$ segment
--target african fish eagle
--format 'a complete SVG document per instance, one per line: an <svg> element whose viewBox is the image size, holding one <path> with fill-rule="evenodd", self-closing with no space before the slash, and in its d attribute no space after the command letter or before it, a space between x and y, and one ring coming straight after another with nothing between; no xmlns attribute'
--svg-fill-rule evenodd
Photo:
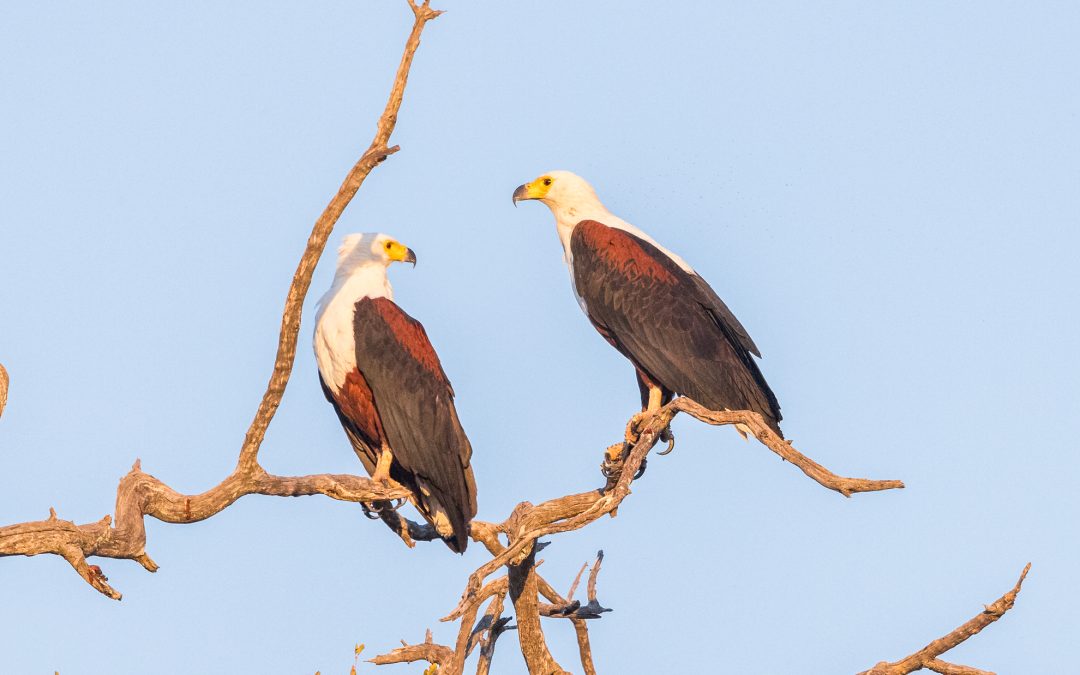
<svg viewBox="0 0 1080 675"><path fill-rule="evenodd" d="M346 235L340 248L334 282L319 303L313 342L323 393L333 406L351 444L368 473L378 481L394 480L411 491L410 500L454 552L464 552L468 542L468 523L476 514L476 487L470 463L472 447L461 426L454 405L454 392L422 325L395 304L386 271L391 262L416 262L415 253L388 235L371 233Z"/></svg>
<svg viewBox="0 0 1080 675"><path fill-rule="evenodd" d="M685 395L713 410L751 410L760 413L768 425L779 434L780 406L753 357L761 354L745 329L711 287L690 265L639 229L607 211L588 182L569 171L553 171L515 189L513 201L540 200L553 212L576 298L596 330L635 365L643 412L655 411L677 394Z"/></svg>

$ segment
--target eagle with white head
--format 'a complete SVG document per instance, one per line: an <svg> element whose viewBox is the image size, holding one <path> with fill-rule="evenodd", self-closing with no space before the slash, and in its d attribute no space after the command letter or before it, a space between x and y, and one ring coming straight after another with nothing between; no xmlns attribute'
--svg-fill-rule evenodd
<svg viewBox="0 0 1080 675"><path fill-rule="evenodd" d="M591 184L569 171L552 171L516 188L512 200L540 200L552 211L576 298L597 331L635 366L644 413L654 411L680 393L713 410L751 410L759 413L773 430L780 434L781 408L753 357L761 355L749 334L711 287L689 264L634 226L611 213L598 198Z"/></svg>
<svg viewBox="0 0 1080 675"><path fill-rule="evenodd" d="M341 246L333 285L319 302L314 339L314 348L324 395L333 406L351 444L368 473L381 482L391 479L411 490L410 500L454 552L463 552L468 544L469 521L476 515L476 487L471 465L471 447L457 416L452 388L422 325L395 304L386 269L392 262L417 262L414 252L386 234L346 235Z"/></svg>

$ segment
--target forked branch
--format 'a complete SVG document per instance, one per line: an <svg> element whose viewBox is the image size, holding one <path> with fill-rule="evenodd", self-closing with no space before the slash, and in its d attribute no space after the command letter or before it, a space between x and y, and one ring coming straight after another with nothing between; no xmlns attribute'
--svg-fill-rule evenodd
<svg viewBox="0 0 1080 675"><path fill-rule="evenodd" d="M635 441L628 445L618 444L606 450L604 466L608 480L604 487L535 504L521 502L503 523L472 521L470 538L485 545L493 557L470 576L459 604L443 621L459 621L459 637L453 658L442 670L449 675L462 674L469 649L462 636L472 634L480 605L490 596L492 585L503 582L507 577L485 584L486 578L504 566L510 580L521 649L532 672L562 672L547 648L540 623L540 617L571 619L575 629L583 671L595 673L586 621L609 611L596 601L596 577L600 569L601 553L590 574L587 606L571 599L581 578L574 581L568 598L562 598L536 571L532 562L541 537L582 528L606 515L615 515L621 502L630 494L630 487L660 435L681 411L712 425L741 425L750 430L759 441L823 486L847 496L857 493L902 488L902 481L847 478L835 474L798 451L769 428L760 415L747 411L712 411L683 396L638 421ZM436 535L430 526L418 525L395 513L386 516L389 525L411 545L414 541L435 539ZM508 540L505 546L500 539L500 535ZM541 603L538 593L548 601Z"/></svg>
<svg viewBox="0 0 1080 675"><path fill-rule="evenodd" d="M606 515L615 513L621 503L630 493L630 486L649 453L657 443L660 434L681 411L712 425L744 425L767 447L802 470L805 474L823 486L847 496L857 493L904 488L900 480L876 480L838 476L803 454L769 428L760 415L751 411L710 411L687 397L680 397L640 421L641 430L634 444L624 449L621 457L609 474L612 478L604 488L550 500L535 506L526 502L519 504L507 520L492 527L508 537L510 544L470 576L460 603L443 621L458 619L485 578L500 568L527 554L523 552L541 537L582 528Z"/></svg>

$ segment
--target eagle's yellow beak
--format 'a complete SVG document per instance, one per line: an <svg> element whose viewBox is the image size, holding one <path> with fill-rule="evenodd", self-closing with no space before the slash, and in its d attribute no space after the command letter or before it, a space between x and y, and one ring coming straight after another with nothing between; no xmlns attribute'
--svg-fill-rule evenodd
<svg viewBox="0 0 1080 675"><path fill-rule="evenodd" d="M416 262L416 256L414 251L395 241L389 241L385 244L387 251L387 256L390 261L403 262L411 263L415 268Z"/></svg>
<svg viewBox="0 0 1080 675"><path fill-rule="evenodd" d="M547 195L552 181L551 178L545 176L520 186L513 192L513 200L515 207L518 201L526 200L541 199Z"/></svg>

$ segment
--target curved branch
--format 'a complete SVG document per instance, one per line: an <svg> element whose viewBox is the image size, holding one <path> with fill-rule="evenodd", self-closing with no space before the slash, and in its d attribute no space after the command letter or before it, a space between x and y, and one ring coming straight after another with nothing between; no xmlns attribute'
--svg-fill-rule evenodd
<svg viewBox="0 0 1080 675"><path fill-rule="evenodd" d="M684 396L668 405L711 425L727 425L738 424L747 427L760 442L782 458L798 467L809 477L824 487L836 491L846 497L858 493L905 488L903 482L898 480L876 480L838 476L794 448L791 442L780 437L767 425L759 414L751 411L712 411Z"/></svg>
<svg viewBox="0 0 1080 675"><path fill-rule="evenodd" d="M881 662L858 675L904 675L925 668L948 675L985 675L986 671L944 662L937 658L978 633L1001 617L1012 608L1023 583L1031 567L1031 563L1027 563L1014 587L993 603L985 607L984 611L943 637L935 640L922 649L896 662Z"/></svg>
<svg viewBox="0 0 1080 675"><path fill-rule="evenodd" d="M303 303L308 291L314 271L332 231L339 218L373 168L391 154L399 150L398 146L388 147L387 143L395 127L410 69L424 26L443 12L430 9L428 0L419 6L412 0L408 0L415 19L400 62L387 103L377 125L376 133L368 149L350 171L336 193L315 223L287 294L273 371L255 416L246 434L239 459L239 466L251 468L256 463L258 452L268 427L280 404L294 364Z"/></svg>
<svg viewBox="0 0 1080 675"><path fill-rule="evenodd" d="M399 486L388 487L369 479L350 475L321 474L297 477L281 477L268 474L259 467L249 471L236 471L215 487L197 496L180 494L153 476L142 472L138 460L130 472L121 479L117 494L115 527L109 515L94 523L78 525L70 521L58 519L52 509L47 520L17 524L0 528L0 556L52 554L62 555L89 584L108 597L119 600L122 595L109 585L99 567L86 563L86 557L93 556L134 560L151 572L157 571L157 566L146 552L145 516L172 523L191 523L206 519L226 508L244 495L301 496L320 494L342 501L367 502L404 498L409 491Z"/></svg>

